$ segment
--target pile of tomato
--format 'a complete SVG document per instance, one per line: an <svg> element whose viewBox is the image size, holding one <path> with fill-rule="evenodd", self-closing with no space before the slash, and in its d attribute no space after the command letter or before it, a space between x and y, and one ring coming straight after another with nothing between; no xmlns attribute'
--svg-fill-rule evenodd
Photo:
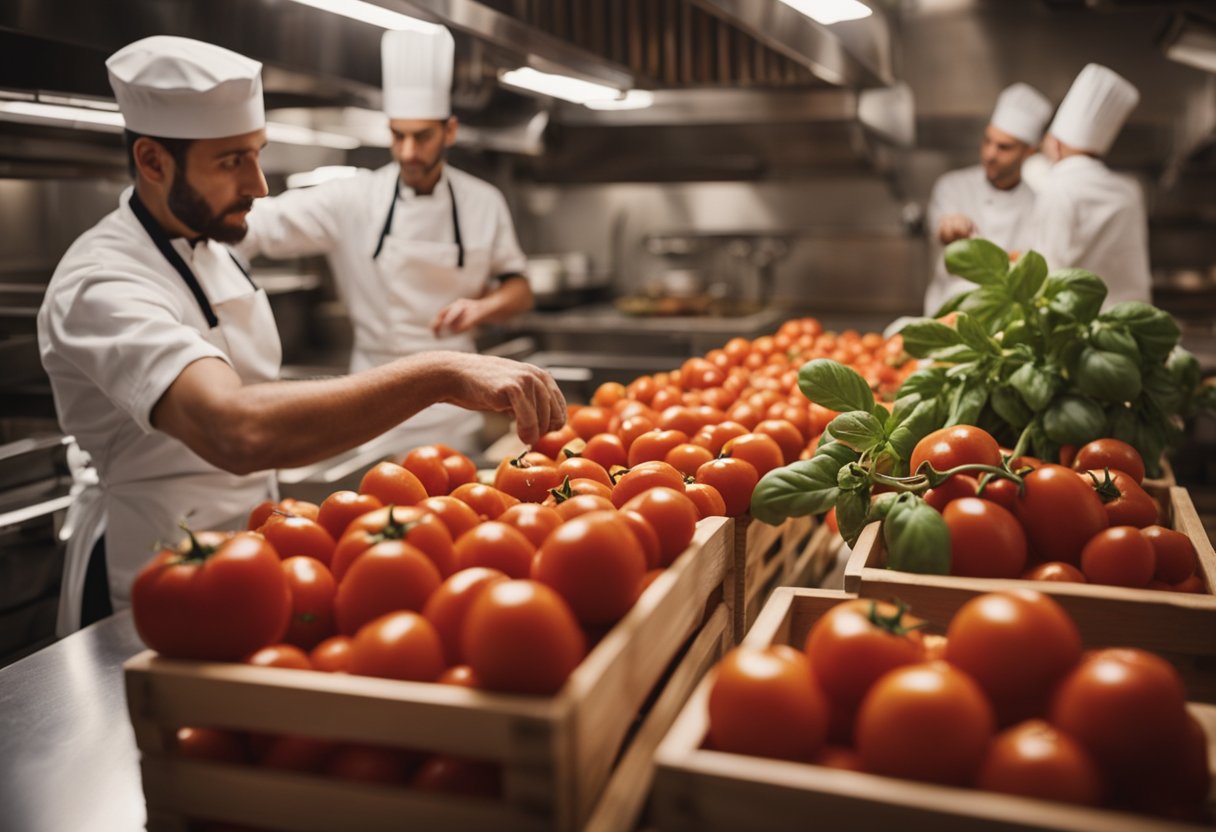
<svg viewBox="0 0 1216 832"><path fill-rule="evenodd" d="M806 762L830 767L1091 806L1105 805L1201 821L1210 779L1205 731L1187 709L1184 686L1175 669L1159 657L1136 649L1106 649L1084 652L1076 626L1060 606L1042 593L1019 590L978 596L956 611L944 636L928 635L904 607L863 599L841 602L813 624L802 650L786 645L735 648L713 670L708 706L708 746L715 750Z"/></svg>
<svg viewBox="0 0 1216 832"><path fill-rule="evenodd" d="M909 466L914 471L927 460L939 472L970 464L1005 467L1021 475L1021 490L1016 479L956 474L925 494L925 500L942 514L950 533L950 574L969 577L1011 578L1094 583L1185 592L1206 592L1193 543L1185 534L1160 525L1160 505L1141 487L1146 469L1136 449L1116 439L1104 438L1065 451L1070 468L1023 455L1010 459L991 435L977 427L961 425L935 431L916 444Z"/></svg>

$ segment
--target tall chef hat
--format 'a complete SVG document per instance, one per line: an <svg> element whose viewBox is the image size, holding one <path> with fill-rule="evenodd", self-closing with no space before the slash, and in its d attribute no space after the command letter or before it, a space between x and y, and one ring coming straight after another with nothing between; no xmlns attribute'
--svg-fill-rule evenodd
<svg viewBox="0 0 1216 832"><path fill-rule="evenodd" d="M389 30L383 34L381 46L385 114L391 119L411 119L442 120L451 116L450 91L453 76L454 42L448 30L440 25L423 30Z"/></svg>
<svg viewBox="0 0 1216 832"><path fill-rule="evenodd" d="M1127 118L1139 101L1139 93L1131 83L1107 67L1090 63L1080 72L1062 102L1050 127L1050 132L1063 143L1079 149L1103 155L1107 153Z"/></svg>
<svg viewBox="0 0 1216 832"><path fill-rule="evenodd" d="M1027 84L1018 82L1003 90L998 98L990 123L1000 130L1030 145L1037 145L1041 139L1045 127L1051 116L1053 109L1051 102L1039 91Z"/></svg>
<svg viewBox="0 0 1216 832"><path fill-rule="evenodd" d="M250 132L265 127L260 63L221 47L192 39L169 36L152 36L131 43L114 53L106 62L109 78L127 128L133 132L156 137L184 139L222 138Z"/></svg>

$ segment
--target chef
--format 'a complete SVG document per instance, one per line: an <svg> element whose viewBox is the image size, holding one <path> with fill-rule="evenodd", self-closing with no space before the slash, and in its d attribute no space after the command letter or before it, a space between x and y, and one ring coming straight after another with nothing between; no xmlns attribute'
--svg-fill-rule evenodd
<svg viewBox="0 0 1216 832"><path fill-rule="evenodd" d="M265 293L253 285L224 244L241 240L253 201L267 193L258 158L266 139L259 63L213 45L183 38L157 36L134 42L112 55L106 66L123 117L134 185L120 196L118 208L72 243L51 278L37 321L40 355L51 384L60 424L91 455L99 482L80 493L69 513L70 535L57 630L63 635L128 603L131 580L159 543L176 543L182 518L198 529L219 527L276 493L272 469L317 461L366 441L439 400L474 409L513 411L526 442L564 422L564 400L548 374L516 362L444 350L388 363L357 375L313 381L277 382L282 350Z"/></svg>
<svg viewBox="0 0 1216 832"><path fill-rule="evenodd" d="M283 258L322 253L328 255L340 295L347 301L354 330L352 371L379 366L399 356L432 349L475 350L473 331L478 324L501 321L532 307L533 297L523 273L525 263L503 195L494 186L445 163L445 153L455 140L458 127L449 102L453 68L453 38L445 28L436 26L427 31L387 31L382 38L384 109L392 136L393 161L379 169L262 201L249 217L250 232L241 245L243 254ZM472 451L481 417L446 405L437 405L420 414L392 434L395 450L435 441Z"/></svg>
<svg viewBox="0 0 1216 832"><path fill-rule="evenodd" d="M1051 102L1032 86L1017 82L1002 91L981 142L981 164L945 173L934 185L927 213L934 272L923 301L925 314L932 316L951 298L975 287L972 283L946 272L942 253L944 246L959 239L983 237L1010 251L1025 251L1030 241L1035 194L1022 178L1022 164L1035 152L1052 111Z"/></svg>
<svg viewBox="0 0 1216 832"><path fill-rule="evenodd" d="M1103 161L1128 116L1138 103L1139 93L1131 83L1107 67L1090 63L1078 74L1054 118L1044 141L1044 154L1054 162L1037 199L1035 247L1053 269L1075 267L1093 272L1105 281L1109 290L1103 308L1125 301L1150 302L1151 275L1149 266L1147 218L1142 191L1134 179L1112 172Z"/></svg>

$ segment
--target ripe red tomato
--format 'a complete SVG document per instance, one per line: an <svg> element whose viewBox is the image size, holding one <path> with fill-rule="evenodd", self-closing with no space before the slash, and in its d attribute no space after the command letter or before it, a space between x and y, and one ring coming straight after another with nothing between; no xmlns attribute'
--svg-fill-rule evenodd
<svg viewBox="0 0 1216 832"><path fill-rule="evenodd" d="M1089 754L1080 744L1042 720L1035 719L1020 723L998 734L989 748L976 780L977 787L984 790L1090 806L1097 805L1102 798L1102 781L1098 769Z"/></svg>
<svg viewBox="0 0 1216 832"><path fill-rule="evenodd" d="M1017 578L1022 572L1027 562L1027 546L1024 532L1014 515L998 504L975 497L965 497L948 503L942 514L950 533L951 553L950 574L961 576L987 578Z"/></svg>
<svg viewBox="0 0 1216 832"><path fill-rule="evenodd" d="M533 547L539 547L550 533L562 523L562 516L550 506L527 503L521 503L508 509L498 518L500 522L505 523L517 529L532 543Z"/></svg>
<svg viewBox="0 0 1216 832"><path fill-rule="evenodd" d="M727 441L748 434L748 429L741 424L731 421L726 421L716 424L707 425L693 435L691 442L706 448L713 456L717 456Z"/></svg>
<svg viewBox="0 0 1216 832"><path fill-rule="evenodd" d="M383 505L412 506L429 496L424 486L414 474L403 467L390 462L381 462L369 470L362 479L358 491L364 494L370 494L380 500Z"/></svg>
<svg viewBox="0 0 1216 832"><path fill-rule="evenodd" d="M685 485L685 494L692 500L698 511L699 520L712 516L726 517L726 505L720 493L716 488L707 484L694 482Z"/></svg>
<svg viewBox="0 0 1216 832"><path fill-rule="evenodd" d="M264 501L256 506L250 514L246 528L251 531L257 530L275 515L304 517L308 519L317 520L319 507L310 502L290 498L286 498L278 502Z"/></svg>
<svg viewBox="0 0 1216 832"><path fill-rule="evenodd" d="M949 478L937 487L927 490L922 496L928 504L941 513L951 501L967 497L973 498L977 496L978 480L974 477L964 474L958 474Z"/></svg>
<svg viewBox="0 0 1216 832"><path fill-rule="evenodd" d="M497 468L494 481L494 487L522 502L541 503L548 495L549 489L559 486L563 478L554 464L534 464L521 457L504 459Z"/></svg>
<svg viewBox="0 0 1216 832"><path fill-rule="evenodd" d="M442 521L447 528L453 541L457 540L464 533L478 525L481 521L477 514L468 504L450 496L435 496L419 502L418 507L434 514Z"/></svg>
<svg viewBox="0 0 1216 832"><path fill-rule="evenodd" d="M488 521L480 524L457 540L454 547L456 569L463 570L475 567L484 567L500 571L512 578L523 578L529 576L536 547L521 531L506 523L495 521Z"/></svg>
<svg viewBox="0 0 1216 832"><path fill-rule="evenodd" d="M478 483L468 483L457 487L450 493L452 497L466 503L479 515L491 519L496 519L509 507L519 502L517 498L507 494L494 487Z"/></svg>
<svg viewBox="0 0 1216 832"><path fill-rule="evenodd" d="M749 462L755 469L759 477L768 472L783 465L783 453L781 448L773 438L761 433L749 433L729 440L724 444L721 452L724 456Z"/></svg>
<svg viewBox="0 0 1216 832"><path fill-rule="evenodd" d="M344 780L389 785L404 785L410 781L410 755L396 749L372 745L352 744L339 747L327 761L324 770L327 775Z"/></svg>
<svg viewBox="0 0 1216 832"><path fill-rule="evenodd" d="M473 567L460 570L448 578L431 594L422 610L422 615L433 625L443 644L447 665L456 665L463 661L461 650L461 633L469 608L479 593L492 584L508 580L508 575L496 569L481 567Z"/></svg>
<svg viewBox="0 0 1216 832"><path fill-rule="evenodd" d="M1082 477L1091 484L1102 500L1110 526L1132 526L1139 528L1155 524L1159 519L1158 505L1149 494L1129 475L1119 470L1110 470L1108 479L1106 470L1091 470L1082 473Z"/></svg>
<svg viewBox="0 0 1216 832"><path fill-rule="evenodd" d="M274 667L290 669L312 670L312 665L307 655L298 647L288 644L277 644L264 647L256 651L245 659L246 664L265 667Z"/></svg>
<svg viewBox="0 0 1216 832"><path fill-rule="evenodd" d="M603 433L589 439L582 451L583 458L597 463L607 471L611 471L613 467L626 465L628 456L625 445L620 437L614 433Z"/></svg>
<svg viewBox="0 0 1216 832"><path fill-rule="evenodd" d="M719 458L706 463L699 468L695 477L696 482L712 486L717 490L723 499L727 516L738 517L749 512L752 493L759 480L759 475L756 469L750 462L736 458Z"/></svg>
<svg viewBox="0 0 1216 832"><path fill-rule="evenodd" d="M654 487L667 487L682 492L684 491L684 479L680 472L667 463L659 461L647 461L631 468L617 479L612 495L612 503L619 508L639 493Z"/></svg>
<svg viewBox="0 0 1216 832"><path fill-rule="evenodd" d="M599 407L606 407L610 408L626 396L626 390L624 385L618 382L610 381L601 384L594 392L591 401L592 404Z"/></svg>
<svg viewBox="0 0 1216 832"><path fill-rule="evenodd" d="M174 748L178 755L192 759L241 764L249 762L249 751L243 737L239 732L207 728L183 727L176 732Z"/></svg>
<svg viewBox="0 0 1216 832"><path fill-rule="evenodd" d="M975 495L981 498L998 504L1012 512L1016 512L1016 507L1018 495L1018 485L1012 480L1001 477L992 477L984 485L982 490Z"/></svg>
<svg viewBox="0 0 1216 832"><path fill-rule="evenodd" d="M483 687L470 666L463 664L451 666L443 672L437 680L437 683L476 689Z"/></svg>
<svg viewBox="0 0 1216 832"><path fill-rule="evenodd" d="M920 440L914 448L909 463L910 472L915 473L926 460L938 471L945 471L964 464L982 464L996 466L1001 464L1000 446L992 436L982 429L969 425L956 425L934 431Z"/></svg>
<svg viewBox="0 0 1216 832"><path fill-rule="evenodd" d="M336 546L330 568L335 579L341 584L352 565L377 543L388 541L406 541L430 559L443 578L455 571L455 561L451 536L446 525L436 515L419 506L387 506L356 518Z"/></svg>
<svg viewBox="0 0 1216 832"><path fill-rule="evenodd" d="M405 456L401 464L418 478L429 496L445 495L450 490L448 472L443 463L444 456L436 445L423 445L410 450Z"/></svg>
<svg viewBox="0 0 1216 832"><path fill-rule="evenodd" d="M1186 731L1182 741L1163 765L1144 771L1138 771L1133 777L1125 778L1119 783L1121 803L1125 801L1132 809L1176 820L1193 820L1204 824L1209 818L1205 805L1210 789L1212 777L1208 754L1208 739L1203 726L1193 714L1188 711Z"/></svg>
<svg viewBox="0 0 1216 832"><path fill-rule="evenodd" d="M416 612L399 610L377 617L359 628L351 643L351 658L348 673L409 681L434 682L445 668L443 647L438 634L430 623Z"/></svg>
<svg viewBox="0 0 1216 832"><path fill-rule="evenodd" d="M599 511L614 511L615 507L609 498L601 494L578 494L557 503L554 509L563 523L583 514Z"/></svg>
<svg viewBox="0 0 1216 832"><path fill-rule="evenodd" d="M291 592L292 602L290 623L282 641L309 651L326 638L334 634L334 602L336 594L336 582L327 567L315 559L304 557L292 557L283 561L281 566Z"/></svg>
<svg viewBox="0 0 1216 832"><path fill-rule="evenodd" d="M1085 545L1081 555L1081 568L1088 581L1119 586L1144 588L1152 580L1156 567L1156 555L1152 545L1134 526L1117 526L1102 531L1096 535Z"/></svg>
<svg viewBox="0 0 1216 832"><path fill-rule="evenodd" d="M966 674L942 661L899 667L880 678L863 700L857 717L856 744L866 770L872 773L938 783L959 785L969 783L984 757L995 730L995 722L991 706L977 684Z"/></svg>
<svg viewBox="0 0 1216 832"><path fill-rule="evenodd" d="M805 646L812 670L832 704L833 713L851 719L867 692L880 677L896 668L923 661L923 638L920 631L923 621L907 614L903 607L863 598L838 604L819 619L809 632Z"/></svg>
<svg viewBox="0 0 1216 832"><path fill-rule="evenodd" d="M643 462L663 460L669 452L680 445L688 443L688 436L685 432L678 430L662 430L656 429L641 434L629 445L628 454L628 464L631 468Z"/></svg>
<svg viewBox="0 0 1216 832"><path fill-rule="evenodd" d="M437 755L427 759L417 771L411 783L412 788L425 792L495 798L501 795L501 768L495 764L442 755Z"/></svg>
<svg viewBox="0 0 1216 832"><path fill-rule="evenodd" d="M349 665L351 640L349 636L341 635L335 635L321 642L309 653L309 658L315 670L326 672L346 672Z"/></svg>
<svg viewBox="0 0 1216 832"><path fill-rule="evenodd" d="M781 449L783 460L782 464L787 465L797 460L799 455L805 444L805 440L801 431L796 425L783 418L762 420L755 428L756 433L766 435L773 439ZM784 409L785 405L775 405Z"/></svg>
<svg viewBox="0 0 1216 832"><path fill-rule="evenodd" d="M562 448L579 436L572 425L568 423L557 430L545 434L532 446L532 450L540 453L553 460L557 459L561 454Z"/></svg>
<svg viewBox="0 0 1216 832"><path fill-rule="evenodd" d="M569 456L558 464L557 470L562 480L568 478L573 481L579 479L590 479L611 488L612 482L607 470L598 462L582 456Z"/></svg>
<svg viewBox="0 0 1216 832"><path fill-rule="evenodd" d="M582 659L586 650L586 640L568 604L552 589L534 580L497 582L478 594L467 614L462 638L463 652L469 664L486 689L510 692L549 695L557 692Z"/></svg>
<svg viewBox="0 0 1216 832"><path fill-rule="evenodd" d="M1054 694L1049 714L1050 722L1083 745L1107 774L1120 775L1144 772L1166 765L1185 738L1187 727L1184 686L1175 669L1159 657L1135 649L1104 649L1088 654L1077 667L1061 681Z"/></svg>
<svg viewBox="0 0 1216 832"><path fill-rule="evenodd" d="M309 557L329 566L336 545L333 538L326 529L317 522L303 517L283 517L276 520L271 519L258 530L267 540L282 559L299 556Z"/></svg>
<svg viewBox="0 0 1216 832"><path fill-rule="evenodd" d="M1142 483L1145 475L1145 467L1139 452L1129 444L1113 438L1102 438L1090 442L1079 449L1072 463L1073 468L1080 471L1097 470L1108 468L1126 473L1138 484Z"/></svg>
<svg viewBox="0 0 1216 832"><path fill-rule="evenodd" d="M1035 713L1041 713L1052 688L1080 659L1082 647L1080 635L1074 623L1058 604L1047 596L1030 590L1014 590L982 595L970 600L955 613L947 630L946 661L968 674L977 682L993 703L1002 724L1010 724Z"/></svg>
<svg viewBox="0 0 1216 832"><path fill-rule="evenodd" d="M218 661L238 661L263 646L281 641L289 622L292 596L277 553L260 534L245 532L232 535L202 531L176 549L163 549L136 577L130 593L135 626L144 643L166 657Z"/></svg>
<svg viewBox="0 0 1216 832"><path fill-rule="evenodd" d="M738 647L726 654L715 669L708 701L710 740L715 750L727 752L785 759L809 761L818 754L825 740L828 726L828 701L815 680L805 656L789 646L778 645L766 648Z"/></svg>
<svg viewBox="0 0 1216 832"><path fill-rule="evenodd" d="M565 480L560 486L549 491L549 495L542 504L551 507L557 507L576 497L590 495L611 501L612 487L604 484L597 480L586 478L579 478L571 480Z"/></svg>
<svg viewBox="0 0 1216 832"><path fill-rule="evenodd" d="M695 475L696 470L703 464L713 459L714 455L705 448L690 442L686 442L675 447L668 451L663 460L674 467L682 474L687 477Z"/></svg>
<svg viewBox="0 0 1216 832"><path fill-rule="evenodd" d="M1037 565L1026 572L1022 577L1027 580L1088 583L1083 573L1073 565L1057 561L1051 561Z"/></svg>
<svg viewBox="0 0 1216 832"><path fill-rule="evenodd" d="M583 406L571 415L568 424L572 427L579 438L587 440L596 435L607 431L611 415L611 411L603 407L595 406Z"/></svg>
<svg viewBox="0 0 1216 832"><path fill-rule="evenodd" d="M629 524L612 512L603 511L582 515L566 522L551 534L537 552L532 568L532 578L554 589L564 598L580 622L591 626L612 624L625 614L634 603L640 582L646 570L645 554Z"/></svg>
<svg viewBox="0 0 1216 832"><path fill-rule="evenodd" d="M691 499L684 494L668 488L659 487L650 489L634 497L622 506L622 511L634 511L641 515L655 531L659 540L659 566L667 567L687 548L695 533L698 516L697 508Z"/></svg>
<svg viewBox="0 0 1216 832"><path fill-rule="evenodd" d="M1141 529L1141 533L1153 547L1156 557L1155 578L1170 584L1175 584L1195 574L1198 564L1198 560L1195 548L1190 538L1180 532L1157 525L1152 525Z"/></svg>
<svg viewBox="0 0 1216 832"><path fill-rule="evenodd" d="M1082 548L1093 537L1109 525L1100 497L1070 469L1055 465L1044 465L1025 476L1025 492L1018 500L1016 514L1025 531L1030 548L1030 558L1035 561L1061 561L1078 565Z"/></svg>
<svg viewBox="0 0 1216 832"><path fill-rule="evenodd" d="M374 496L347 490L331 493L320 506L317 521L331 536L335 541L339 540L354 519L382 507L381 501Z"/></svg>
<svg viewBox="0 0 1216 832"><path fill-rule="evenodd" d="M655 571L660 571L659 566L661 558L661 545L659 535L648 519L636 511L621 509L618 513L619 517L626 522L637 539L645 555L648 570Z"/></svg>
<svg viewBox="0 0 1216 832"><path fill-rule="evenodd" d="M466 456L442 444L437 446L443 455L443 465L447 473L449 493L460 485L477 482L477 472L476 465Z"/></svg>
<svg viewBox="0 0 1216 832"><path fill-rule="evenodd" d="M401 540L385 540L370 547L353 563L339 584L335 600L335 619L341 634L353 635L367 622L391 612L402 610L421 610L426 601L439 586L442 579L439 571L420 549Z"/></svg>

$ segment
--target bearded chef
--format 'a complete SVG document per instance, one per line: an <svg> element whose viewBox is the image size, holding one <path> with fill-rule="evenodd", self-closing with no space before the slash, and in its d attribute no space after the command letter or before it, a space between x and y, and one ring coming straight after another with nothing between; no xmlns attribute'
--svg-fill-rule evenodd
<svg viewBox="0 0 1216 832"><path fill-rule="evenodd" d="M1009 251L1025 251L1031 239L1035 195L1022 176L1022 165L1035 151L1052 111L1051 102L1032 86L1016 83L1003 90L982 138L980 164L946 173L935 183L927 212L934 272L925 294L924 309L926 315L935 315L954 296L974 288L974 284L946 272L942 248L956 240L979 236L989 240Z"/></svg>
<svg viewBox="0 0 1216 832"><path fill-rule="evenodd" d="M450 32L437 25L428 31L387 31L382 38L384 109L392 136L393 161L379 169L261 201L249 217L250 232L240 247L243 254L282 258L326 253L340 294L348 304L354 331L351 371L379 366L400 356L436 349L474 351L474 327L504 320L533 306L533 295L523 274L525 263L503 195L495 186L446 164L445 154L455 141L458 125L450 106L454 45ZM413 418L392 435L398 448L438 441L470 451L481 423L478 415L439 404Z"/></svg>
<svg viewBox="0 0 1216 832"><path fill-rule="evenodd" d="M223 528L275 493L274 468L309 464L365 442L439 400L474 409L513 411L526 443L564 422L565 403L551 376L519 362L447 351L390 362L361 374L313 381L277 382L282 350L265 292L254 285L225 246L244 237L249 207L267 192L258 157L266 142L260 64L218 46L182 38L157 36L134 42L112 55L105 65L122 114L134 186L120 195L118 207L73 243L54 272L38 315L38 342L62 429L91 455L98 480L80 493L68 513L69 541L57 629L61 636L128 604L131 581L159 544L177 542L183 518L195 528Z"/></svg>
<svg viewBox="0 0 1216 832"><path fill-rule="evenodd" d="M1091 271L1105 281L1108 291L1103 308L1125 301L1150 302L1151 284L1148 249L1148 226L1142 190L1134 179L1112 172L1103 160L1140 97L1132 84L1107 67L1090 63L1079 73L1060 106L1044 141L1044 154L1054 162L1037 198L1034 248L1043 254L1052 269L1075 267Z"/></svg>

